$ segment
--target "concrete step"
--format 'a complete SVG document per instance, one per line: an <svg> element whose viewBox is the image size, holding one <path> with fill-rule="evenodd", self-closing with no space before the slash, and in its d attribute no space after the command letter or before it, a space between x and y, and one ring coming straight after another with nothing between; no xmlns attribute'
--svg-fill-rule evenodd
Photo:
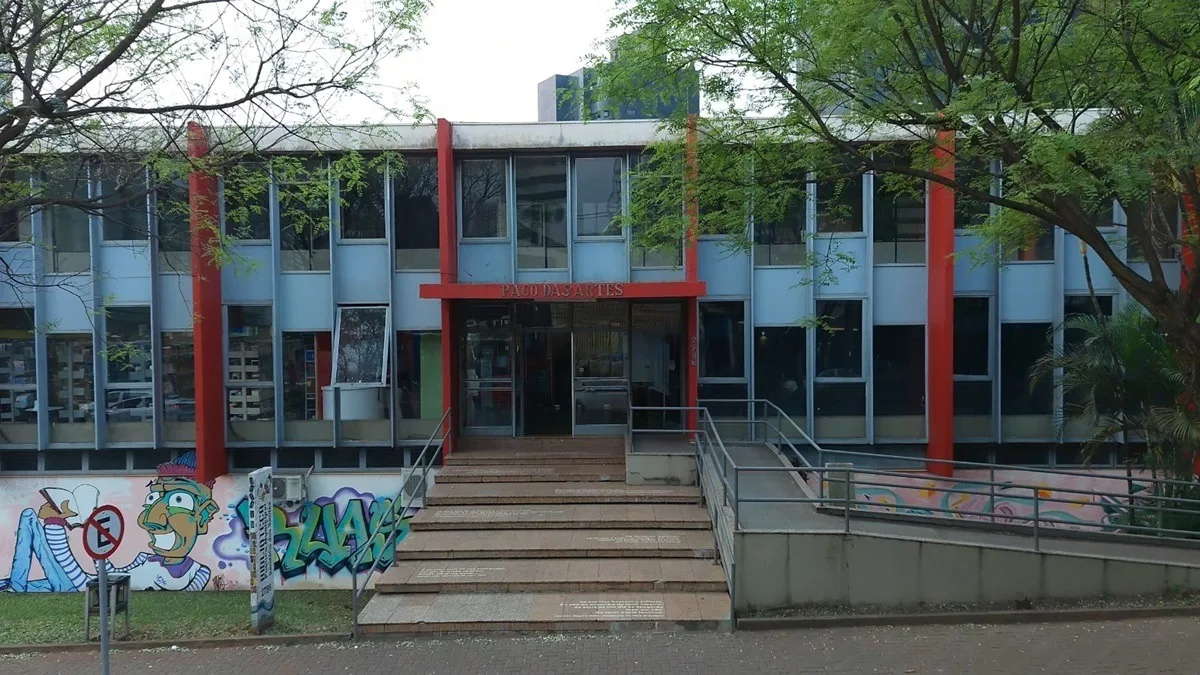
<svg viewBox="0 0 1200 675"><path fill-rule="evenodd" d="M523 504L665 503L699 503L699 488L692 486L632 486L616 483L590 482L536 483L455 483L443 484L439 481L430 492L425 506Z"/></svg>
<svg viewBox="0 0 1200 675"><path fill-rule="evenodd" d="M534 451L538 452L557 451L603 451L621 453L625 450L625 436L477 436L459 437L452 452L499 451Z"/></svg>
<svg viewBox="0 0 1200 675"><path fill-rule="evenodd" d="M486 465L452 465L444 468L438 473L437 482L444 483L519 482L569 482L573 481L594 482L624 482L626 478L624 462L619 463L543 465L531 464Z"/></svg>
<svg viewBox="0 0 1200 675"><path fill-rule="evenodd" d="M444 460L445 466L484 465L493 465L572 466L589 464L624 464L625 458L623 450L563 449L534 450L528 449L497 449L459 450L449 453Z"/></svg>
<svg viewBox="0 0 1200 675"><path fill-rule="evenodd" d="M547 505L469 506L439 506L422 509L409 521L412 531L445 530L577 529L711 529L711 522L707 512L700 506L684 504L553 504Z"/></svg>
<svg viewBox="0 0 1200 675"><path fill-rule="evenodd" d="M632 629L655 630L729 628L729 596L725 593L697 593L623 592L619 593L573 593L375 594L360 615L360 623L365 633L388 634L501 631L615 631Z"/></svg>
<svg viewBox="0 0 1200 675"><path fill-rule="evenodd" d="M700 530L594 530L544 529L539 530L435 531L423 532L405 538L396 548L395 560L570 558L711 558L714 554L713 533Z"/></svg>
<svg viewBox="0 0 1200 675"><path fill-rule="evenodd" d="M584 559L561 558L536 560L492 559L470 559L443 561L401 561L394 564L377 579L374 586L376 593L595 592L727 592L726 580L721 567L710 559L650 559L628 558Z"/></svg>

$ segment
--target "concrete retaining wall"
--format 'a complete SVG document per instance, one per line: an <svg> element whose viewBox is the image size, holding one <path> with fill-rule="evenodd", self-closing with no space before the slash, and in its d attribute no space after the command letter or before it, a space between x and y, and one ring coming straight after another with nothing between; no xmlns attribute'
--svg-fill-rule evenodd
<svg viewBox="0 0 1200 675"><path fill-rule="evenodd" d="M739 533L736 538L736 610L769 609L819 604L904 606L917 604L1002 602L1022 599L1121 596L1162 593L1168 590L1200 590L1200 566L1139 562L1062 553L1052 553L864 534L804 533Z"/></svg>
<svg viewBox="0 0 1200 675"><path fill-rule="evenodd" d="M627 483L631 485L697 485L697 473L695 456L690 454L650 453L639 452L626 454L626 471Z"/></svg>

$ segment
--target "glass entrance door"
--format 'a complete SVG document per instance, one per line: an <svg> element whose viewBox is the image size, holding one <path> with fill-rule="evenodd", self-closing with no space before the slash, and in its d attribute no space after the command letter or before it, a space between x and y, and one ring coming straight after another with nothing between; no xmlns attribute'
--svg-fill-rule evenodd
<svg viewBox="0 0 1200 675"><path fill-rule="evenodd" d="M571 336L568 331L545 329L522 330L523 382L523 430L525 435L570 435L572 430L571 407Z"/></svg>

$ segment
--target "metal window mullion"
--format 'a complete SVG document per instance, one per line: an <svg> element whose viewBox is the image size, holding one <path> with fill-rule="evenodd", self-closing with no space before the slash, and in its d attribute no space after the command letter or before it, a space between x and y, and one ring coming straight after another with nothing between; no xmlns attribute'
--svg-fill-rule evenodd
<svg viewBox="0 0 1200 675"><path fill-rule="evenodd" d="M150 280L149 297L150 348L151 354L152 443L155 448L161 447L164 438L163 427L163 408L161 319L159 315L160 294L159 290L160 268L159 261L160 237L157 203L157 191L148 196L154 200L155 208L151 209L148 215Z"/></svg>
<svg viewBox="0 0 1200 675"><path fill-rule="evenodd" d="M273 414L275 445L278 446L285 437L284 424L284 416L281 412L283 389L282 378L276 378L276 363L279 363L280 373L282 368L282 335L278 313L278 309L281 292L281 262L282 230L281 212L279 206L279 189L273 169L269 169L269 229L272 240L271 275L271 307L272 377L270 385L273 392ZM228 319L226 318L226 336L228 335ZM228 424L228 409L225 416ZM228 342L226 337L226 349L228 350ZM228 372L228 362L225 370Z"/></svg>
<svg viewBox="0 0 1200 675"><path fill-rule="evenodd" d="M505 167L506 212L507 224L507 238L510 249L510 281L516 281L519 270L519 228L517 216L516 191L516 159L510 154L504 159Z"/></svg>
<svg viewBox="0 0 1200 675"><path fill-rule="evenodd" d="M1004 263L1000 255L1000 247L997 243L992 245L995 253L994 274L996 292L989 304L989 345L990 352L989 366L991 368L992 386L993 438L996 444L1003 443L1002 411L1001 398L1002 362L1001 309L1003 294L1003 281L1002 268ZM1003 196L1002 166L999 160L993 160L992 167L993 172L992 193L997 196ZM988 206L991 215L995 215L999 209L998 205L992 204ZM994 454L990 459L995 460Z"/></svg>
<svg viewBox="0 0 1200 675"><path fill-rule="evenodd" d="M35 329L34 339L35 345L35 379L37 410L37 448L40 454L46 450L50 442L50 414L48 410L50 398L49 348L46 331L36 324L50 325L46 320L47 310L47 291L45 283L45 261L41 251L42 242L48 240L43 208L32 209L30 215L31 242L29 249L35 286L33 297Z"/></svg>
<svg viewBox="0 0 1200 675"><path fill-rule="evenodd" d="M93 348L93 418L96 450L103 448L106 443L105 409L107 376L106 341L106 316L100 285L99 260L101 248L102 215L87 214L89 225L89 245L90 249L92 297L92 314L94 318L92 328ZM95 166L88 165L88 186L92 197L96 198L100 189Z"/></svg>
<svg viewBox="0 0 1200 675"><path fill-rule="evenodd" d="M814 326L805 326L805 381L806 397L805 431L811 438L814 434L815 396L814 378L816 373L816 350ZM809 171L806 175L807 181L806 185L805 246L806 263L810 253L815 257L815 240L818 204L815 172ZM815 317L816 299L815 277L812 264L806 264L803 272L807 282L808 291L806 300L807 308L807 315L811 318Z"/></svg>
<svg viewBox="0 0 1200 675"><path fill-rule="evenodd" d="M385 330L390 338L390 349L387 356L389 363L387 370L388 376L389 414L389 448L396 448L398 435L398 421L396 412L399 408L398 404L397 343L397 329L396 324L398 313L396 305L395 283L396 261L394 205L392 166L393 162L387 160L384 167L384 215L385 237L389 261L388 266L388 290L387 317Z"/></svg>

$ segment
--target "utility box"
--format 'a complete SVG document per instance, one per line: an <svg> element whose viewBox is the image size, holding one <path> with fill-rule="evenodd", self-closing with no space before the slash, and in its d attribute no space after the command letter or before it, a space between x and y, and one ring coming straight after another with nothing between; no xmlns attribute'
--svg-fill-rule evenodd
<svg viewBox="0 0 1200 675"><path fill-rule="evenodd" d="M855 498L853 491L853 463L826 463L824 468L829 469L824 476L826 501L825 506L836 508L845 508L848 499L853 502Z"/></svg>

